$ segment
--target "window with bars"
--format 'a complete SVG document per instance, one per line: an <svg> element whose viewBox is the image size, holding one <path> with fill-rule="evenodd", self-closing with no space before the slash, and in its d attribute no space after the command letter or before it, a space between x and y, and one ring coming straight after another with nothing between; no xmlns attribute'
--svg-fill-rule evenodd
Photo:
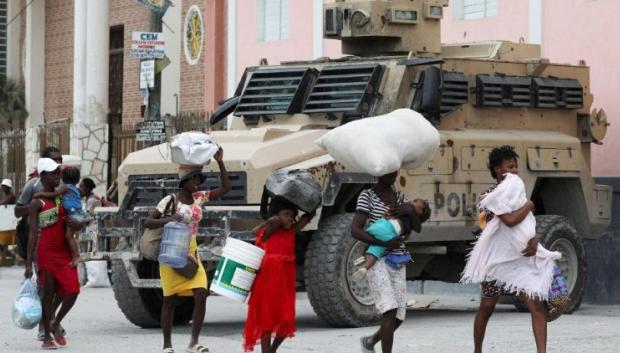
<svg viewBox="0 0 620 353"><path fill-rule="evenodd" d="M0 74L6 75L7 71L7 37L8 33L7 29L8 15L8 7L7 0L0 0Z"/></svg>
<svg viewBox="0 0 620 353"><path fill-rule="evenodd" d="M472 20L479 19L487 17L492 17L497 16L498 10L498 0L455 0L451 6L454 6L455 18L463 20Z"/></svg>
<svg viewBox="0 0 620 353"><path fill-rule="evenodd" d="M288 38L288 24L289 11L288 0L257 0L257 39L260 41L274 41L283 40Z"/></svg>

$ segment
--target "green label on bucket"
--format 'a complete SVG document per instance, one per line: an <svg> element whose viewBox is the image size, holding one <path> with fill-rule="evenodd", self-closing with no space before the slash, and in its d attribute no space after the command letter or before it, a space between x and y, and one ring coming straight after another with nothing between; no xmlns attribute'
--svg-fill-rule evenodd
<svg viewBox="0 0 620 353"><path fill-rule="evenodd" d="M221 286L231 290L242 295L247 295L251 288L253 282L256 276L256 269L237 262L228 258L222 258L218 264L214 278L214 282Z"/></svg>

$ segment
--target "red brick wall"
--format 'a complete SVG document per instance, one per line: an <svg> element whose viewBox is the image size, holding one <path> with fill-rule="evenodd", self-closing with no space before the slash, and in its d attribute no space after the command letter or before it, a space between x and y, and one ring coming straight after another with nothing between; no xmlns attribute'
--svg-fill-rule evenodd
<svg viewBox="0 0 620 353"><path fill-rule="evenodd" d="M73 31L74 23L73 19L74 9L73 0L57 0L53 1L46 1L45 6L45 82L44 93L45 97L44 110L44 117L46 122L71 119L73 107Z"/></svg>
<svg viewBox="0 0 620 353"><path fill-rule="evenodd" d="M205 35L203 32L203 46L201 56L198 62L194 65L189 65L184 54L183 49L181 49L181 77L180 84L179 111L182 113L197 112L205 112L205 94L206 90L205 75L205 60L206 46ZM206 0L184 0L182 4L182 9L181 26L184 26L185 17L189 8L194 4L198 5L202 12L203 22L206 26ZM179 35L183 36L185 31L181 30Z"/></svg>
<svg viewBox="0 0 620 353"><path fill-rule="evenodd" d="M141 119L140 109L144 99L142 94L139 89L139 60L131 55L131 33L135 31L148 31L149 27L149 12L147 8L136 1L122 0L111 0L110 5L110 26L124 25L124 31L123 86L123 123L133 123Z"/></svg>
<svg viewBox="0 0 620 353"><path fill-rule="evenodd" d="M205 106L208 111L211 111L218 107L218 102L226 97L226 36L227 30L226 26L227 20L227 1L221 0L207 0L207 12L205 15L205 49L204 53L205 57L206 87L205 102Z"/></svg>

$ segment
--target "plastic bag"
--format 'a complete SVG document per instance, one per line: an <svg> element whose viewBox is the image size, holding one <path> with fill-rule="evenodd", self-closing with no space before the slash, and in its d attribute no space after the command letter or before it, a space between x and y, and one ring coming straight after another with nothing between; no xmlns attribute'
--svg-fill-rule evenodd
<svg viewBox="0 0 620 353"><path fill-rule="evenodd" d="M397 171L402 167L410 169L416 168L432 157L433 153L438 149L440 142L439 132L421 114L409 109L398 109L388 114L354 121L331 130L316 141L319 146L327 150L333 158L344 165L350 171L367 173L377 177Z"/></svg>
<svg viewBox="0 0 620 353"><path fill-rule="evenodd" d="M111 287L111 285L108 276L107 261L89 261L85 262L87 281L84 287L87 288L94 288Z"/></svg>
<svg viewBox="0 0 620 353"><path fill-rule="evenodd" d="M311 212L320 206L322 199L322 191L321 187L315 179L312 174L306 171L296 170L279 169L272 172L268 177L266 181L265 188L271 197L279 196L292 203L304 212Z"/></svg>
<svg viewBox="0 0 620 353"><path fill-rule="evenodd" d="M18 328L27 329L31 329L37 326L41 319L42 315L42 308L40 299L38 295L36 285L32 279L26 279L16 294L16 295L12 308L12 320Z"/></svg>
<svg viewBox="0 0 620 353"><path fill-rule="evenodd" d="M547 313L547 321L550 322L556 319L567 311L570 301L566 278L563 275L558 265L556 264L553 271L553 278L551 287L549 291L549 298L546 303Z"/></svg>
<svg viewBox="0 0 620 353"><path fill-rule="evenodd" d="M219 146L212 141L210 135L200 132L186 132L174 136L170 143L171 159L175 164L192 165L204 165L208 163L218 150Z"/></svg>

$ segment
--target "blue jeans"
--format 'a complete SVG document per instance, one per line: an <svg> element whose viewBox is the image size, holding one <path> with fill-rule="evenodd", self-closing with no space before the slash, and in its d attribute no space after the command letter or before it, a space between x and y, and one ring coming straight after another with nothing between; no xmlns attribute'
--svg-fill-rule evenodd
<svg viewBox="0 0 620 353"><path fill-rule="evenodd" d="M377 240L382 241L389 241L397 237L398 235L392 223L388 219L382 218L373 223L368 227L366 231ZM386 248L381 246L374 245L370 245L366 251L366 254L370 254L379 259L385 254Z"/></svg>

